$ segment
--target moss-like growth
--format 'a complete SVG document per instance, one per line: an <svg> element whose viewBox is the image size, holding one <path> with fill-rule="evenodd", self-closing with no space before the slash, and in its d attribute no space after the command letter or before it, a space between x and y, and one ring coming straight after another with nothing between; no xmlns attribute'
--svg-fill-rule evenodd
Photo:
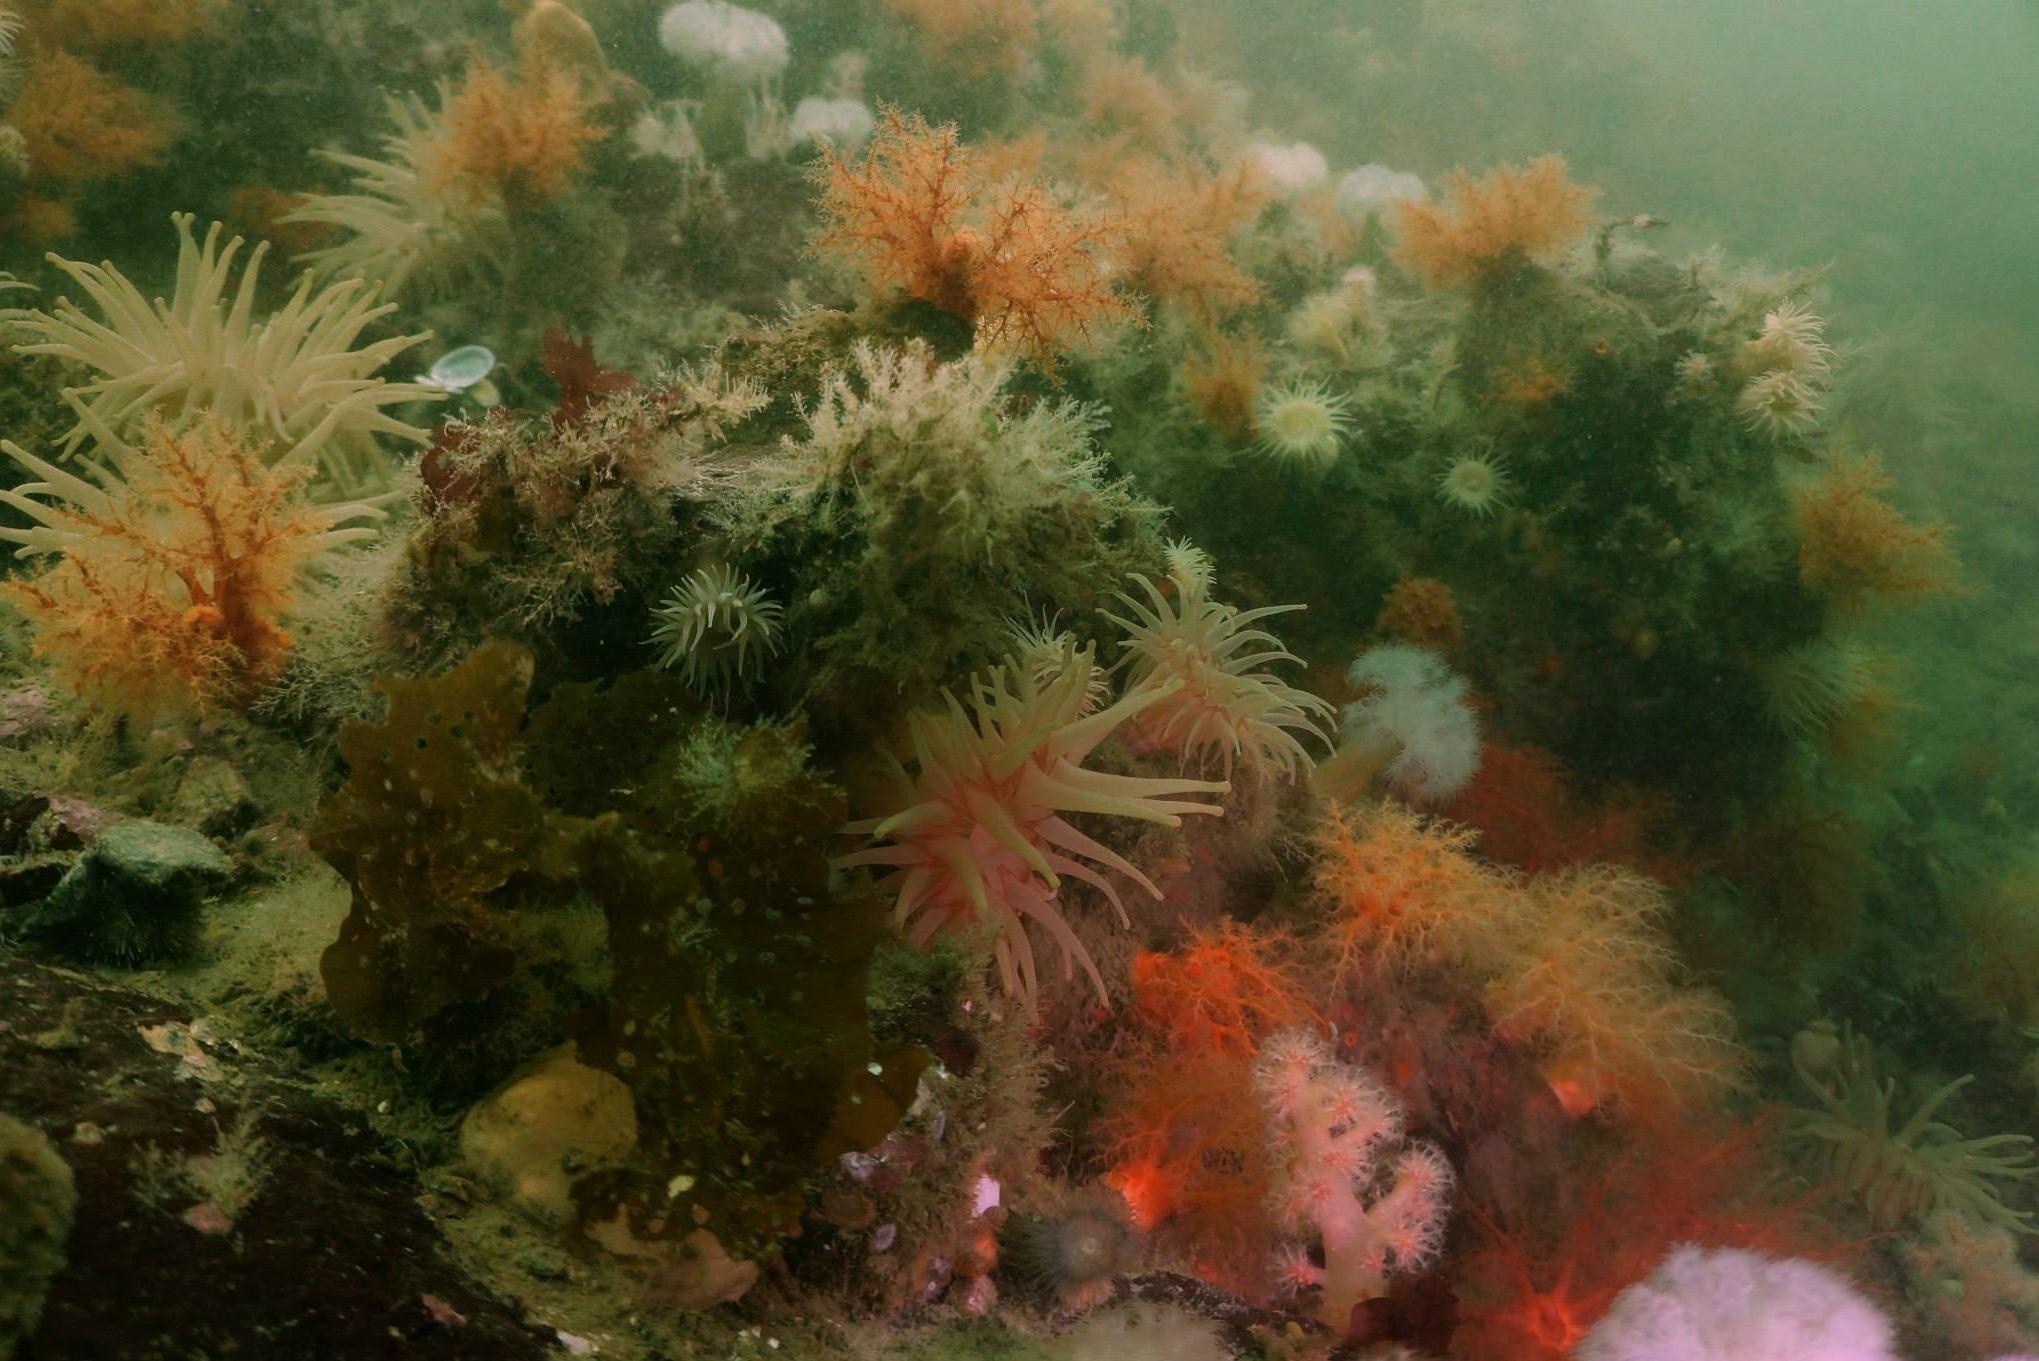
<svg viewBox="0 0 2039 1361"><path fill-rule="evenodd" d="M0 1113L0 1361L13 1355L16 1347L31 1334L40 1318L48 1284L66 1263L66 1247L76 1208L76 1193L70 1169L46 1137L36 1129Z"/></svg>

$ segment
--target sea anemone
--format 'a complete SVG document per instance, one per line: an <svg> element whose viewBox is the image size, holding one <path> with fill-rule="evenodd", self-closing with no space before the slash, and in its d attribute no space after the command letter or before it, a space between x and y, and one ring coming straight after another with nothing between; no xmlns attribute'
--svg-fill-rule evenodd
<svg viewBox="0 0 2039 1361"><path fill-rule="evenodd" d="M282 307L263 322L251 319L267 242L252 251L229 306L227 294L241 237L220 245L223 226L214 222L201 245L192 235L192 214L174 214L181 245L172 300L151 302L113 266L51 258L98 305L106 320L97 320L61 296L50 311L17 312L12 319L34 342L17 347L22 353L58 356L96 369L101 376L66 393L80 418L63 443L67 455L90 439L105 445L136 435L151 416L176 428L198 418L214 419L262 447L272 463L321 466L345 486L359 486L383 465L377 435L423 445L427 433L388 414L383 408L440 395L418 385L389 383L371 376L392 358L424 339L424 334L397 335L354 348L363 331L395 309L393 304L376 305L376 289L355 277L320 288L309 272Z"/></svg>
<svg viewBox="0 0 2039 1361"><path fill-rule="evenodd" d="M1745 345L1744 352L1754 369L1786 371L1803 375L1823 375L1830 369L1833 350L1823 339L1824 323L1801 304L1786 300L1764 316L1760 334Z"/></svg>
<svg viewBox="0 0 2039 1361"><path fill-rule="evenodd" d="M1265 391L1256 405L1255 424L1260 436L1256 447L1279 462L1321 472L1337 460L1341 440L1352 425L1347 397L1331 394L1321 382L1307 383L1298 382Z"/></svg>
<svg viewBox="0 0 2039 1361"><path fill-rule="evenodd" d="M683 682L694 688L723 693L751 670L753 661L776 653L776 629L783 609L749 579L722 563L699 569L673 591L656 612L658 623L648 642L664 648L658 663L665 668L678 668Z"/></svg>
<svg viewBox="0 0 2039 1361"><path fill-rule="evenodd" d="M1279 192L1300 193L1322 184L1328 176L1328 162L1320 150L1304 141L1285 145L1258 142L1247 149L1247 155L1262 183Z"/></svg>
<svg viewBox="0 0 2039 1361"><path fill-rule="evenodd" d="M790 55L786 32L777 22L763 13L719 0L686 0L667 9L659 19L658 34L662 46L689 66L744 82L763 81L778 76L786 67Z"/></svg>
<svg viewBox="0 0 2039 1361"><path fill-rule="evenodd" d="M326 149L314 153L353 174L352 193L305 195L295 209L278 220L286 224L336 228L347 234L336 243L297 257L326 278L365 278L381 284L392 296L412 290L427 296L443 295L486 268L493 254L486 246L486 231L501 224L501 204L484 195L452 193L429 172L440 134L437 117L416 95L391 96L386 104L390 130L383 136L381 160Z"/></svg>
<svg viewBox="0 0 2039 1361"><path fill-rule="evenodd" d="M1128 631L1121 663L1128 666L1127 693L1166 683L1172 692L1138 718L1134 729L1145 744L1175 748L1202 770L1215 761L1229 781L1236 759L1261 778L1272 772L1291 780L1314 764L1297 735L1323 739L1319 725L1333 716L1330 704L1263 671L1272 662L1298 662L1270 632L1249 626L1262 619L1304 608L1300 605L1267 606L1245 611L1209 599L1209 574L1174 578L1175 598L1172 602L1150 578L1134 575L1148 600L1119 595L1132 617L1104 616Z"/></svg>
<svg viewBox="0 0 2039 1361"><path fill-rule="evenodd" d="M1045 930L1061 949L1066 977L1080 964L1102 1001L1110 1000L1095 964L1054 902L1064 874L1100 889L1129 926L1115 886L1085 859L1128 878L1158 900L1161 892L1134 865L1071 825L1064 814L1088 811L1177 827L1183 814L1220 814L1220 806L1177 797L1228 792L1228 783L1113 775L1083 768L1083 759L1121 726L1170 697L1181 682L1173 681L1126 695L1106 709L1089 711L1096 665L1093 649L1069 646L1058 669L1007 662L973 680L966 704L949 693L945 708L909 717L912 770L894 762L901 811L852 823L845 831L869 836L874 844L837 861L840 867L885 866L895 871L886 882L896 893L895 920L913 944L924 945L937 934L965 932L987 919L997 927L995 955L1003 988L1030 1012L1036 1010L1039 984L1029 922Z"/></svg>
<svg viewBox="0 0 2039 1361"><path fill-rule="evenodd" d="M1362 222L1387 210L1402 201L1428 199L1428 190L1423 180L1413 173L1397 171L1376 162L1348 171L1337 183L1336 197L1339 210L1355 222Z"/></svg>
<svg viewBox="0 0 2039 1361"><path fill-rule="evenodd" d="M1454 459L1438 477L1437 496L1446 504L1476 518L1489 518L1507 505L1512 486L1502 457L1489 453L1463 455Z"/></svg>
<svg viewBox="0 0 2039 1361"><path fill-rule="evenodd" d="M1808 1261L1772 1258L1750 1251L1685 1244L1677 1248L1646 1278L1622 1291L1602 1318L1578 1345L1579 1361L1719 1361L1723 1358L1763 1358L1767 1361L1896 1361L1891 1325L1873 1305L1832 1269Z"/></svg>
<svg viewBox="0 0 2039 1361"><path fill-rule="evenodd" d="M1757 375L1743 387L1736 401L1736 411L1745 426L1777 440L1803 436L1818 426L1823 398L1820 388L1802 372L1782 367Z"/></svg>
<svg viewBox="0 0 2039 1361"><path fill-rule="evenodd" d="M1082 1311L1103 1303L1113 1294L1113 1278L1133 1265L1136 1239L1123 1203L1115 1193L1083 1200L1059 1214L1015 1218L1001 1241L1003 1267L1061 1310Z"/></svg>
<svg viewBox="0 0 2039 1361"><path fill-rule="evenodd" d="M1418 802L1433 803L1449 799L1473 777L1480 764L1479 725L1466 699L1466 681L1451 672L1439 655L1422 648L1396 644L1372 648L1356 659L1348 675L1366 693L1342 711L1339 759L1370 774L1378 770L1401 794Z"/></svg>
<svg viewBox="0 0 2039 1361"><path fill-rule="evenodd" d="M1809 741L1823 737L1852 711L1877 699L1887 688L1887 665L1875 652L1850 639L1819 638L1786 652L1771 662L1764 675L1770 713L1781 730L1795 738Z"/></svg>
<svg viewBox="0 0 2039 1361"><path fill-rule="evenodd" d="M794 143L825 143L831 146L848 149L862 145L875 131L875 117L868 105L859 99L809 96L800 100L793 110L789 135Z"/></svg>

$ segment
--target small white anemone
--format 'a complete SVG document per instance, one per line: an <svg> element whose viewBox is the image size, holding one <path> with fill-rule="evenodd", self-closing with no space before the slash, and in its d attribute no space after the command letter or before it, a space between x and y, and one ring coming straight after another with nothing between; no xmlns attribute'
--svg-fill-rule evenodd
<svg viewBox="0 0 2039 1361"><path fill-rule="evenodd" d="M1317 187L1327 179L1329 172L1328 162L1321 151L1308 143L1298 141L1290 144L1255 143L1248 150L1248 156L1265 184L1276 192L1299 193Z"/></svg>
<svg viewBox="0 0 2039 1361"><path fill-rule="evenodd" d="M1778 440L1805 435L1818 425L1822 402L1821 390L1800 373L1789 369L1777 369L1752 378L1737 397L1736 412L1745 425Z"/></svg>
<svg viewBox="0 0 2039 1361"><path fill-rule="evenodd" d="M786 32L775 20L760 12L718 0L684 0L663 12L658 29L661 46L688 65L743 82L769 80L785 70L790 54Z"/></svg>
<svg viewBox="0 0 2039 1361"><path fill-rule="evenodd" d="M796 144L806 143L825 144L843 152L864 144L874 130L875 120L871 109L860 99L809 96L800 100L793 111L790 128L791 139Z"/></svg>
<svg viewBox="0 0 2039 1361"><path fill-rule="evenodd" d="M1260 398L1255 413L1259 449L1280 462L1320 471L1335 463L1343 436L1352 428L1348 398L1330 393L1322 382L1297 382L1267 390Z"/></svg>
<svg viewBox="0 0 2039 1361"><path fill-rule="evenodd" d="M1397 171L1376 162L1349 171L1338 180L1336 193L1338 209L1351 221L1360 222L1379 214L1401 201L1426 199L1429 191L1423 180L1413 173Z"/></svg>
<svg viewBox="0 0 2039 1361"><path fill-rule="evenodd" d="M1491 453L1477 453L1454 458L1437 480L1437 494L1443 502L1467 514L1480 518L1492 516L1507 505L1512 486L1502 457Z"/></svg>
<svg viewBox="0 0 2039 1361"><path fill-rule="evenodd" d="M720 563L698 570L674 590L655 613L657 624L648 642L662 648L659 665L679 671L682 681L693 689L722 694L752 669L752 660L777 652L776 632L783 608L747 577Z"/></svg>

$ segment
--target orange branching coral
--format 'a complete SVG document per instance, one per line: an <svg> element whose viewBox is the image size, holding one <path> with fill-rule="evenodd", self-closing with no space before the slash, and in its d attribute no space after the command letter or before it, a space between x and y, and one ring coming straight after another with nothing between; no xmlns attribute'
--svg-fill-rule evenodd
<svg viewBox="0 0 2039 1361"><path fill-rule="evenodd" d="M1134 957L1131 978L1139 1022L1156 1031L1167 1049L1251 1058L1267 1036L1282 1030L1315 1022L1320 1018L1308 1001L1308 984L1295 960L1297 945L1292 938L1229 921L1199 933L1173 952L1144 952Z"/></svg>
<svg viewBox="0 0 2039 1361"><path fill-rule="evenodd" d="M1374 625L1376 632L1396 640L1427 648L1448 657L1458 654L1464 646L1464 632L1454 597L1448 586L1432 578L1405 578L1397 581L1388 591Z"/></svg>
<svg viewBox="0 0 2039 1361"><path fill-rule="evenodd" d="M1203 345L1186 356L1182 370L1183 393L1194 413L1228 439L1239 444L1251 439L1256 431L1256 415L1265 368L1264 354L1253 338L1219 334L1207 337Z"/></svg>
<svg viewBox="0 0 2039 1361"><path fill-rule="evenodd" d="M1487 1005L1497 1033L1515 1040L1536 1040L1549 1050L1543 1076L1566 1109L1580 1115L1612 1102L1645 1123L1670 1121L1718 1101L1741 1083L1747 1060L1732 1038L1731 1014L1724 999L1678 981L1678 962L1661 924L1670 902L1661 886L1632 870L1594 865L1534 878L1523 892L1523 910L1508 915L1508 929L1489 940Z"/></svg>
<svg viewBox="0 0 2039 1361"><path fill-rule="evenodd" d="M22 136L33 182L71 189L132 170L153 161L167 145L172 131L172 119L155 101L68 53L50 48L31 58L23 75L20 93L8 116Z"/></svg>
<svg viewBox="0 0 2039 1361"><path fill-rule="evenodd" d="M1232 239L1258 216L1266 197L1250 164L1244 161L1217 175L1144 157L1124 162L1111 177L1111 200L1121 228L1124 274L1135 287L1160 301L1177 303L1208 327L1223 310L1253 302L1259 294L1258 284L1235 263L1227 250Z"/></svg>
<svg viewBox="0 0 2039 1361"><path fill-rule="evenodd" d="M449 98L440 117L440 131L424 165L426 181L444 192L463 192L476 197L498 192L510 207L538 207L560 197L582 166L583 149L602 134L586 120L588 110L581 83L561 70L541 72L536 83L512 82L503 72L483 61L474 62L462 87Z"/></svg>
<svg viewBox="0 0 2039 1361"><path fill-rule="evenodd" d="M1479 771L1444 811L1450 817L1478 830L1482 850L1490 859L1535 874L1590 863L1621 863L1673 883L1682 869L1652 851L1649 841L1652 808L1640 801L1616 795L1611 801L1598 805L1582 799L1571 786L1554 757L1538 748L1489 743L1482 749Z"/></svg>
<svg viewBox="0 0 2039 1361"><path fill-rule="evenodd" d="M140 717L243 703L277 674L292 643L279 621L290 609L297 576L314 557L340 543L373 534L366 526L340 527L347 522L381 515L363 503L317 507L301 495L307 470L270 467L260 450L214 422L176 433L157 425L96 481L72 474L5 442L0 448L42 479L0 494L0 501L33 519L33 529L0 531L26 554L49 553L54 560L41 574L0 587L36 628L36 647L81 694L109 709Z"/></svg>
<svg viewBox="0 0 2039 1361"><path fill-rule="evenodd" d="M1445 822L1425 818L1395 802L1355 810L1334 806L1315 836L1319 856L1315 890L1331 912L1322 929L1323 948L1338 978L1369 968L1403 969L1427 962L1488 958L1521 896L1507 877L1480 864L1471 854L1475 833Z"/></svg>
<svg viewBox="0 0 2039 1361"><path fill-rule="evenodd" d="M1172 154L1181 148L1184 130L1183 114L1170 88L1139 59L1105 52L1089 60L1081 77L1085 127L1097 134L1126 140L1155 154Z"/></svg>
<svg viewBox="0 0 2039 1361"><path fill-rule="evenodd" d="M222 0L27 0L14 6L39 44L49 48L61 47L77 51L96 51L117 45L174 43L191 37L224 8Z"/></svg>
<svg viewBox="0 0 2039 1361"><path fill-rule="evenodd" d="M1115 221L1063 206L1042 183L1021 178L987 185L952 124L931 128L922 117L887 109L865 158L855 165L828 151L819 170L825 226L816 244L851 261L874 289L896 288L973 324L981 348L1026 353L1044 362L1103 324L1130 316L1130 307L1111 287L1105 251L1119 236Z"/></svg>
<svg viewBox="0 0 2039 1361"><path fill-rule="evenodd" d="M916 28L924 50L938 62L959 67L975 75L1014 74L1032 61L1039 37L1040 19L1032 0L885 0L886 8Z"/></svg>
<svg viewBox="0 0 2039 1361"><path fill-rule="evenodd" d="M1794 514L1800 537L1799 564L1805 586L1846 606L1859 605L1869 597L1916 599L1952 590L1958 566L1941 524L1915 525L1878 495L1895 485L1874 455L1839 451L1830 456L1822 475L1797 489Z"/></svg>
<svg viewBox="0 0 2039 1361"><path fill-rule="evenodd" d="M1562 157L1546 154L1520 169L1502 165L1478 180L1459 170L1450 177L1445 201L1405 200L1397 205L1397 260L1432 286L1461 283L1514 266L1527 259L1564 248L1581 237L1592 221L1591 207L1597 192L1571 181Z"/></svg>

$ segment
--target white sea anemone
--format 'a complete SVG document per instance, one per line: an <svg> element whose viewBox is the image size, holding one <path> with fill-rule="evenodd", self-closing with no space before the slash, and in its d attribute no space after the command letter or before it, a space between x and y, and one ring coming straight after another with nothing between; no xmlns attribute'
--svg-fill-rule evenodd
<svg viewBox="0 0 2039 1361"><path fill-rule="evenodd" d="M1765 315L1760 334L1747 343L1746 350L1755 365L1767 370L1783 370L1802 375L1822 376L1830 369L1833 351L1823 338L1824 322L1796 301L1786 301Z"/></svg>
<svg viewBox="0 0 2039 1361"><path fill-rule="evenodd" d="M656 612L657 625L648 641L663 648L658 664L669 669L677 667L684 684L713 693L725 693L734 682L750 672L753 661L777 652L776 630L783 608L749 579L722 563L699 569L672 592Z"/></svg>
<svg viewBox="0 0 2039 1361"><path fill-rule="evenodd" d="M423 445L428 433L389 414L385 407L441 395L417 385L388 383L374 376L389 360L426 338L425 333L393 336L356 348L363 331L396 308L377 302L377 290L360 277L320 286L309 272L279 309L260 322L252 315L267 243L255 247L230 294L241 237L221 243L223 227L215 222L201 243L192 235L192 214L174 214L181 247L172 298L151 302L115 267L50 257L97 305L104 320L95 319L65 296L49 309L10 314L17 327L33 339L20 352L58 356L97 370L99 376L65 393L80 418L63 443L68 455L90 440L103 447L134 439L152 417L178 429L197 419L216 419L265 449L272 464L302 463L323 468L346 488L360 488L383 463L377 436Z"/></svg>
<svg viewBox="0 0 2039 1361"><path fill-rule="evenodd" d="M1482 453L1465 455L1453 459L1437 480L1437 495L1446 504L1477 518L1489 518L1507 505L1512 486L1503 461L1498 455Z"/></svg>
<svg viewBox="0 0 2039 1361"><path fill-rule="evenodd" d="M875 127L874 115L868 106L859 99L809 96L800 100L793 111L790 128L791 140L797 144L806 143L827 144L840 152L856 148L869 138Z"/></svg>
<svg viewBox="0 0 2039 1361"><path fill-rule="evenodd" d="M439 130L436 117L416 95L390 96L386 106L390 130L383 135L381 160L325 149L314 154L352 173L352 192L308 195L281 222L337 228L343 235L333 244L297 257L325 279L363 278L380 283L391 296L411 291L426 297L447 295L492 266L494 252L487 234L503 224L502 204L492 193L448 193L427 170Z"/></svg>
<svg viewBox="0 0 2039 1361"><path fill-rule="evenodd" d="M1622 1291L1578 1347L1579 1361L1723 1361L1727 1358L1762 1358L1766 1361L1896 1361L1891 1326L1881 1313L1843 1277L1827 1267L1798 1259L1779 1259L1737 1249L1713 1249L1688 1244L1675 1248L1651 1275Z"/></svg>
<svg viewBox="0 0 2039 1361"><path fill-rule="evenodd" d="M1758 375L1745 385L1736 401L1736 412L1746 426L1778 440L1801 436L1818 427L1823 400L1822 391L1804 375L1791 369L1778 369Z"/></svg>
<svg viewBox="0 0 2039 1361"><path fill-rule="evenodd" d="M1396 171L1376 162L1349 171L1339 179L1336 191L1338 208L1352 221L1361 222L1386 210L1401 201L1427 199L1429 191L1423 180L1413 173Z"/></svg>
<svg viewBox="0 0 2039 1361"><path fill-rule="evenodd" d="M1371 750L1382 754L1381 773L1400 793L1416 802L1433 803L1449 799L1469 782L1480 766L1480 734L1477 720L1467 701L1467 684L1434 652L1413 646L1399 644L1376 647L1362 654L1350 669L1349 678L1366 693L1341 712L1341 752Z"/></svg>
<svg viewBox="0 0 2039 1361"><path fill-rule="evenodd" d="M1259 434L1258 449L1281 462L1321 472L1336 461L1342 438L1352 425L1347 398L1331 394L1321 382L1297 382L1265 391L1255 406L1255 423Z"/></svg>
<svg viewBox="0 0 2039 1361"><path fill-rule="evenodd" d="M661 17L658 30L661 46L691 67L744 82L768 80L781 74L789 61L789 45L784 29L768 15L721 0L685 0L668 8Z"/></svg>
<svg viewBox="0 0 2039 1361"><path fill-rule="evenodd" d="M1248 155L1264 183L1276 192L1299 193L1320 185L1328 178L1328 163L1323 153L1312 145L1301 141L1289 144L1255 143L1248 150Z"/></svg>

